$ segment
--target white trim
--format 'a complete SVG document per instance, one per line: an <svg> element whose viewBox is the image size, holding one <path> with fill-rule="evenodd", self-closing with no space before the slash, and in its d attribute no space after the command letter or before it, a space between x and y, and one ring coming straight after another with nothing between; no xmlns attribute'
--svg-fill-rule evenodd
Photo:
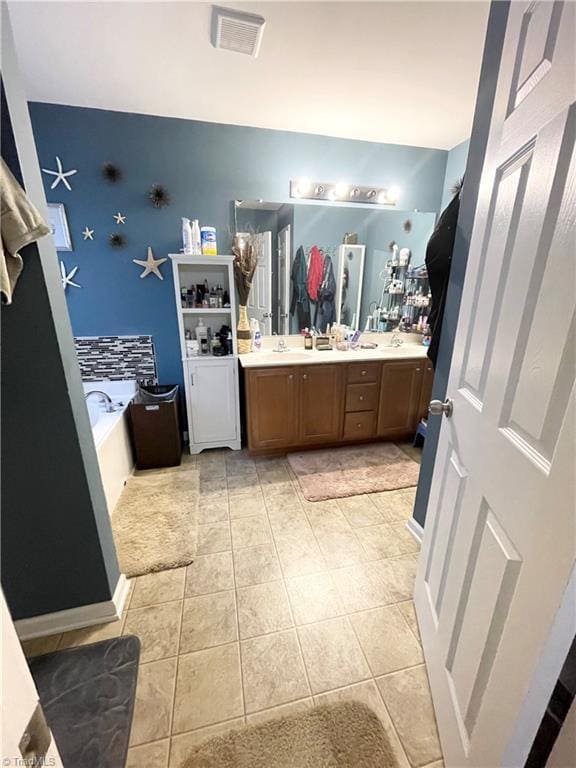
<svg viewBox="0 0 576 768"><path fill-rule="evenodd" d="M415 539L421 544L423 536L424 531L423 527L411 516L406 523L406 527Z"/></svg>
<svg viewBox="0 0 576 768"><path fill-rule="evenodd" d="M15 622L16 631L21 641L28 640L104 623L112 622L121 618L129 591L130 585L124 574L120 574L112 599L110 600L19 620Z"/></svg>

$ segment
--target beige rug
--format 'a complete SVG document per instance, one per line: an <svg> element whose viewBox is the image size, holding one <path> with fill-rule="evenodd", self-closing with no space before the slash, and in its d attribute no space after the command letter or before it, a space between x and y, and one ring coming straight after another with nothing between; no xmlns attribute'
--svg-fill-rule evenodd
<svg viewBox="0 0 576 768"><path fill-rule="evenodd" d="M112 527L121 571L128 577L185 566L193 562L197 544L198 474L195 469L184 471L172 471L137 474L129 479L112 516Z"/></svg>
<svg viewBox="0 0 576 768"><path fill-rule="evenodd" d="M288 461L297 477L304 497L311 502L410 487L417 485L420 466L393 443L380 443L367 445L296 453L288 454Z"/></svg>
<svg viewBox="0 0 576 768"><path fill-rule="evenodd" d="M209 739L194 750L183 764L181 768L399 768L379 719L366 705L356 702L345 702L340 704L316 707L299 714L277 718L259 725L249 726L222 736Z"/></svg>

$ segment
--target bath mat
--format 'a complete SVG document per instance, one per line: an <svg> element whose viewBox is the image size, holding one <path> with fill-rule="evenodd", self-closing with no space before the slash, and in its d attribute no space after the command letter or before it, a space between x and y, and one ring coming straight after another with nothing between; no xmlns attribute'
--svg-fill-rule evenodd
<svg viewBox="0 0 576 768"><path fill-rule="evenodd" d="M197 516L199 489L197 469L187 471L168 472L134 476L129 479L112 516L112 527L121 571L129 577L190 565L195 556L197 539Z"/></svg>
<svg viewBox="0 0 576 768"><path fill-rule="evenodd" d="M133 714L140 648L140 640L134 636L126 636L33 658L29 663L47 722L52 731L64 766L75 766L85 768L117 768L125 765Z"/></svg>
<svg viewBox="0 0 576 768"><path fill-rule="evenodd" d="M304 497L309 501L318 501L399 489L417 485L420 466L393 443L382 443L362 446L294 453L288 455L288 460L297 477Z"/></svg>
<svg viewBox="0 0 576 768"><path fill-rule="evenodd" d="M398 764L379 719L371 709L359 702L346 702L338 704L316 707L295 715L276 718L259 725L250 726L208 740L195 749L182 764L182 768L273 768L397 768Z"/></svg>

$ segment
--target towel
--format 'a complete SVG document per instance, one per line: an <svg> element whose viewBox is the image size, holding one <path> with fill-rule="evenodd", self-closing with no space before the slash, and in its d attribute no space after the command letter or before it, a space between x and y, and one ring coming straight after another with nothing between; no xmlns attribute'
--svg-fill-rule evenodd
<svg viewBox="0 0 576 768"><path fill-rule="evenodd" d="M317 246L313 245L311 249L310 254L310 258L308 267L307 284L308 295L313 302L318 301L318 290L322 281L324 262L324 256Z"/></svg>
<svg viewBox="0 0 576 768"><path fill-rule="evenodd" d="M7 304L12 303L12 297L15 285L19 277L23 267L22 259L18 252L25 246L50 233L50 228L44 221L36 209L29 200L3 160L0 162L0 227L1 231L0 248L0 290L3 301Z"/></svg>

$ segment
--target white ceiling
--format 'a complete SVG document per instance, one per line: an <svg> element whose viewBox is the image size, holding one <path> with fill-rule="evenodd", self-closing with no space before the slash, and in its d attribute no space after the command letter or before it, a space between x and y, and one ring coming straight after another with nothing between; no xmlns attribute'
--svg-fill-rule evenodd
<svg viewBox="0 0 576 768"><path fill-rule="evenodd" d="M259 58L214 49L210 43L211 4L187 2L18 2L10 4L13 27L29 100L229 123L384 142L449 149L470 135L488 11L488 2L285 2L229 3L219 3L263 14L267 21Z"/></svg>

